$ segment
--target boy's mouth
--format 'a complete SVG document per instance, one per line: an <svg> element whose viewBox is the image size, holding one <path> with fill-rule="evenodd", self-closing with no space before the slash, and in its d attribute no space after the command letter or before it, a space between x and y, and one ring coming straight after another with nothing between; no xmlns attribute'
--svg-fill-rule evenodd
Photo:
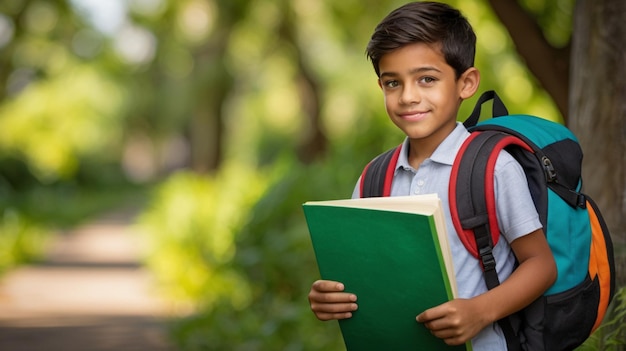
<svg viewBox="0 0 626 351"><path fill-rule="evenodd" d="M417 121L421 120L425 118L429 112L430 111L410 111L406 112L400 113L397 115L402 119L409 121Z"/></svg>

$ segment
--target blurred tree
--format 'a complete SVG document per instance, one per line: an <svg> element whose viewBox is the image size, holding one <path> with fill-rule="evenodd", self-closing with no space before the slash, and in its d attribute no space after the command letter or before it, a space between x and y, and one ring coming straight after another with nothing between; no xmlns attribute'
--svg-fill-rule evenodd
<svg viewBox="0 0 626 351"><path fill-rule="evenodd" d="M321 83L319 78L312 67L306 54L301 47L304 43L298 40L298 19L296 14L293 9L290 1L286 1L281 7L281 22L279 26L278 33L283 42L292 48L294 59L297 68L296 79L296 84L302 110L302 112L306 120L304 137L299 146L298 155L303 162L308 163L317 158L322 156L328 147L328 143L327 138L324 133L321 119L322 101L321 102L322 88Z"/></svg>
<svg viewBox="0 0 626 351"><path fill-rule="evenodd" d="M552 98L563 116L567 118L567 108L569 80L570 52L570 42L558 46L550 42L546 37L545 30L539 23L541 16L548 16L555 10L549 6L544 6L539 14L530 12L524 8L519 0L489 0L491 7L507 29L516 47L517 52L525 61L529 69ZM545 4L555 4L561 1L554 1Z"/></svg>
<svg viewBox="0 0 626 351"><path fill-rule="evenodd" d="M115 135L117 119L113 111L121 102L116 88L101 71L84 64L83 57L76 54L78 43L77 37L83 24L67 1L8 0L0 3L0 100L0 119L2 123L0 149L0 177L3 181L0 186L8 186L14 190L21 188L22 182L31 185L37 182L51 183L61 178L72 179L81 173L79 158L89 159L94 149L107 145L106 139ZM94 35L88 40L96 50L101 40ZM92 89L84 89L84 85L91 85ZM103 156L100 161L108 158Z"/></svg>
<svg viewBox="0 0 626 351"><path fill-rule="evenodd" d="M579 0L575 12L575 29L572 54L572 62L570 94L570 116L568 124L577 135L587 155L584 161L584 175L586 190L595 197L601 208L614 238L622 244L626 243L626 155L624 151L626 146L626 56L624 49L626 42L626 27L624 23L626 16L626 2L622 0Z"/></svg>
<svg viewBox="0 0 626 351"><path fill-rule="evenodd" d="M205 43L194 50L193 55L194 59L197 63L193 73L195 83L191 121L188 128L191 145L191 167L194 171L202 173L216 171L222 164L224 153L225 136L224 125L225 118L224 106L234 86L235 77L228 64L228 52L232 32L240 22L246 19L250 1L246 0L223 0L215 2L216 12L213 16L216 21L210 34Z"/></svg>
<svg viewBox="0 0 626 351"><path fill-rule="evenodd" d="M0 47L2 51L0 58L0 88L0 101L18 94L30 83L47 77L54 72L54 62L48 61L54 50L59 49L55 45L67 48L71 47L73 35L80 26L68 2L64 0L41 1L37 0L7 0L0 3ZM41 54L41 57L35 57L35 53Z"/></svg>

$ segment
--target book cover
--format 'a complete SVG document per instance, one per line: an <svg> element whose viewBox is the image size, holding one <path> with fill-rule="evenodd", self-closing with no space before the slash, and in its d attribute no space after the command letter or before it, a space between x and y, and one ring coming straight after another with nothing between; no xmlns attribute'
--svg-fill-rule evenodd
<svg viewBox="0 0 626 351"><path fill-rule="evenodd" d="M358 310L354 312L352 318L338 321L348 351L359 350L470 350L469 344L457 347L449 347L414 319L419 313L456 297L456 285L441 203L436 195L387 197L307 202L303 207L318 265L322 279L343 282L346 291L357 295Z"/></svg>

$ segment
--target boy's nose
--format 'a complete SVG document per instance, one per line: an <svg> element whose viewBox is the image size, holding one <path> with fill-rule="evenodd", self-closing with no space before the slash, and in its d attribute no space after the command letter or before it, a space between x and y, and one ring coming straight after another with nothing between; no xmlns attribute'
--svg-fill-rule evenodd
<svg viewBox="0 0 626 351"><path fill-rule="evenodd" d="M399 103L402 104L408 104L419 103L421 99L421 96L418 88L412 85L405 85L400 96L400 100Z"/></svg>

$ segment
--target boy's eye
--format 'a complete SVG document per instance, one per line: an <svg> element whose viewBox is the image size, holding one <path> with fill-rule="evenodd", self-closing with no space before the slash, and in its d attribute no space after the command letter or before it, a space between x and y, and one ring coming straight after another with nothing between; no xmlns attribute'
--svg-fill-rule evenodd
<svg viewBox="0 0 626 351"><path fill-rule="evenodd" d="M432 77L427 76L425 77L420 78L420 82L427 84L428 84L432 83L436 81L436 79Z"/></svg>
<svg viewBox="0 0 626 351"><path fill-rule="evenodd" d="M394 80L390 80L385 82L384 81L384 86L388 88L393 88L398 86L399 85L398 81Z"/></svg>

